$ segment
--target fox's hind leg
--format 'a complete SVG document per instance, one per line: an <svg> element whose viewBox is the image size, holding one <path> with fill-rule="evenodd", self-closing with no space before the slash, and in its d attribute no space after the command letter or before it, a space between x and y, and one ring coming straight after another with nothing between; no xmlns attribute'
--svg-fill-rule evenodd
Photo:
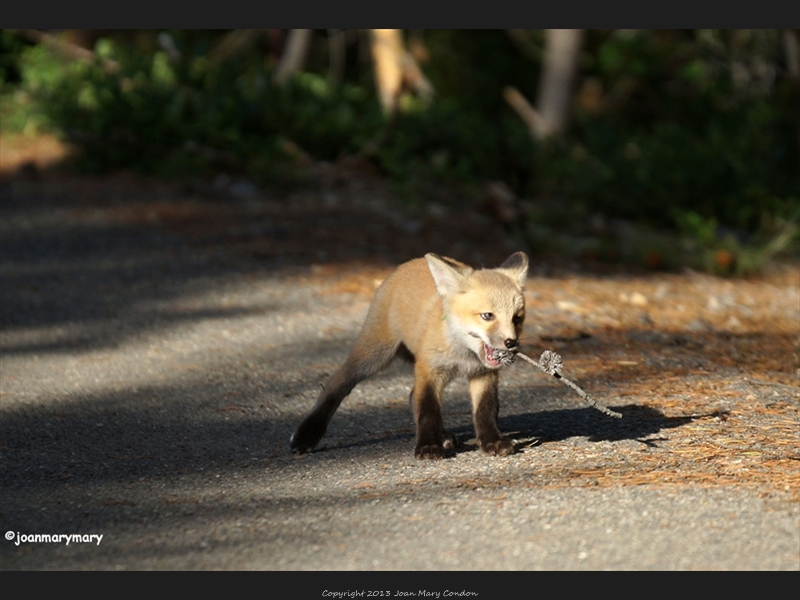
<svg viewBox="0 0 800 600"><path fill-rule="evenodd" d="M321 392L314 407L301 423L290 439L290 447L295 454L306 453L315 447L322 438L333 415L343 401L357 384L386 367L397 352L398 343L375 344L374 340L365 343L360 337L344 364L332 375Z"/></svg>

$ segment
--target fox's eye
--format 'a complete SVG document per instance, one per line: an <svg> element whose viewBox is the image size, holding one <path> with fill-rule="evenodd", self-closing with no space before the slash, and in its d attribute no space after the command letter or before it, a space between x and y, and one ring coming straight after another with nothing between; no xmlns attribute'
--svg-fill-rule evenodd
<svg viewBox="0 0 800 600"><path fill-rule="evenodd" d="M525 316L521 315L515 315L512 319L512 321L514 325L518 325L523 322Z"/></svg>
<svg viewBox="0 0 800 600"><path fill-rule="evenodd" d="M486 321L490 321L494 320L495 316L494 314L489 312L484 312L486 313L480 313L480 317L484 320Z"/></svg>

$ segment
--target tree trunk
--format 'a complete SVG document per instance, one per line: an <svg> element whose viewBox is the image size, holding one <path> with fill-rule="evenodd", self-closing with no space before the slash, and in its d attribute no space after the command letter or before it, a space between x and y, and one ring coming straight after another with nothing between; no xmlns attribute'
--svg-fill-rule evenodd
<svg viewBox="0 0 800 600"><path fill-rule="evenodd" d="M546 49L544 70L537 100L537 104L542 120L540 136L547 137L560 134L566 125L570 111L573 80L578 66L578 61L584 30L576 29L547 29L546 34Z"/></svg>
<svg viewBox="0 0 800 600"><path fill-rule="evenodd" d="M345 31L341 29L328 29L329 55L329 64L328 81L338 85L341 81L344 73L346 45Z"/></svg>
<svg viewBox="0 0 800 600"><path fill-rule="evenodd" d="M402 85L402 57L404 50L400 29L371 29L370 33L371 37L371 48L374 65L376 83L379 99L385 113L394 113Z"/></svg>
<svg viewBox="0 0 800 600"><path fill-rule="evenodd" d="M275 72L274 79L278 84L282 84L303 67L310 42L312 29L292 29L289 34L280 62Z"/></svg>
<svg viewBox="0 0 800 600"><path fill-rule="evenodd" d="M215 45L208 54L208 58L213 62L220 62L225 61L253 45L258 37L264 32L262 30L250 29L237 29L224 34L220 40Z"/></svg>
<svg viewBox="0 0 800 600"><path fill-rule="evenodd" d="M395 29L370 29L371 49L375 72L376 84L380 101L385 113L392 114L397 108L397 102L403 89L404 85L418 93L425 101L429 100L433 94L433 88L422 72L417 63L405 48L402 37L401 30Z"/></svg>
<svg viewBox="0 0 800 600"><path fill-rule="evenodd" d="M787 71L790 77L796 79L800 78L800 44L796 32L790 29L783 30L783 43L786 56Z"/></svg>
<svg viewBox="0 0 800 600"><path fill-rule="evenodd" d="M527 124L535 138L541 140L560 135L565 128L570 114L573 82L577 71L579 55L584 31L580 29L549 29L545 31L546 39L544 66L537 99L537 109L533 108L519 91L510 87L503 92L507 101Z"/></svg>

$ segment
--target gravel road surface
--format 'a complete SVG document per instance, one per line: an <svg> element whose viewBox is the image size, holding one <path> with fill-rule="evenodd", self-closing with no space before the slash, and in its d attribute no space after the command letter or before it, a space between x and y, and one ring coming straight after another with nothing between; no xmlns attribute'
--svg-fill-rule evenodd
<svg viewBox="0 0 800 600"><path fill-rule="evenodd" d="M501 428L518 439L519 452L507 458L486 457L474 446L466 384L448 387L444 421L465 443L453 459L415 461L413 423L408 404L411 370L400 363L358 387L343 405L317 451L302 457L291 456L287 441L327 376L343 360L366 312L372 291L396 261L435 238L436 230L380 205L380 216L356 204L358 223L330 195L319 199L323 214L301 198L268 199L250 190L227 198L126 178L98 183L82 179L6 182L0 192L0 294L2 317L0 392L0 566L4 570L342 570L346 571L539 570L800 570L797 349L800 340L796 264L765 281L735 283L702 275L605 276L533 269L524 349L533 355L553 347L564 356L564 373L625 417L614 420L590 408L570 390L521 361L505 369L501 386ZM702 305L676 329L662 316L682 301L682 285L702 297ZM37 534L103 535L101 540L48 543L31 538ZM768 365L750 356L766 344L777 353ZM617 312L580 298L605 293ZM774 304L749 303L735 294L761 294ZM444 242L430 250L453 254L464 247ZM409 241L373 251L390 236ZM486 249L487 262L513 248ZM768 324L758 321L761 308L773 316ZM322 231L345 239L317 240Z"/></svg>

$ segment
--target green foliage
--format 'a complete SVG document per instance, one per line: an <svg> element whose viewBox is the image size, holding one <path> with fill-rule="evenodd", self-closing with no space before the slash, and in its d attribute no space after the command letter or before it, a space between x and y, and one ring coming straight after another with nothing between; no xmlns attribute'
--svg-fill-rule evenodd
<svg viewBox="0 0 800 600"><path fill-rule="evenodd" d="M22 54L28 45L22 38L11 31L4 29L0 29L0 85L5 86L17 84L21 81L21 73L17 58Z"/></svg>
<svg viewBox="0 0 800 600"><path fill-rule="evenodd" d="M532 59L543 46L543 37L540 30L532 32L527 36L528 51L523 53L515 45L504 30L431 30L426 32L426 42L432 58L424 67L439 97L452 99L467 112L481 114L484 120L491 121L507 110L501 93L504 86L513 85L529 98L535 97L541 61Z"/></svg>
<svg viewBox="0 0 800 600"><path fill-rule="evenodd" d="M669 207L693 209L706 216L717 216L729 226L751 229L759 220L761 210L782 215L796 206L800 191L791 166L780 159L790 153L789 148L776 134L780 126L774 118L764 118L764 112L755 107L740 114L732 131L723 123L728 115L711 115L702 132L697 133L674 122L659 122L648 128L628 132L608 122L594 119L579 125L568 146L542 148L539 165L544 178L543 187L559 191L568 197L586 202L599 212L636 219L644 218L659 225L670 225L672 216Z"/></svg>
<svg viewBox="0 0 800 600"><path fill-rule="evenodd" d="M437 93L427 108L410 96L403 97L399 114L387 121L379 108L368 63L350 57L344 82L334 83L326 75L325 43L315 42L308 69L283 86L274 85L268 47L257 45L229 60L216 62L208 58L221 33L204 31L172 31L182 59L174 61L156 43L156 32L132 33L135 43L115 36L97 41L96 56L119 65L66 60L5 30L0 33L0 114L4 131L52 131L78 142L84 150L83 168L95 171L132 166L146 172L164 174L234 170L265 181L292 180L310 160L329 160L359 152L367 155L411 197L423 200L436 194L437 186L458 187L462 199L491 179L505 180L521 197L556 199L558 211L530 210L531 226L569 229L597 214L678 232L699 255L727 251L734 257L729 272L746 272L764 256L797 244L796 222L800 216L800 151L798 145L800 85L781 74L779 32L708 30L622 32L597 30L587 31L576 89L577 99L569 129L557 140L537 144L503 98L502 90L511 84L531 100L535 100L544 48L543 32L438 30L423 32L429 60L421 65Z"/></svg>
<svg viewBox="0 0 800 600"><path fill-rule="evenodd" d="M454 99L443 98L427 110L399 115L394 123L387 141L381 147L377 155L380 162L386 171L396 178L420 181L433 181L443 184L452 185L496 179L514 180L513 169L503 168L509 164L516 164L520 170L529 169L533 157L534 145L527 133L509 116L498 122L487 121L479 112L463 110Z"/></svg>
<svg viewBox="0 0 800 600"><path fill-rule="evenodd" d="M769 85L757 77L776 59L768 53L778 47L767 34L749 44L762 43L762 48L740 48L735 41L715 38L712 52L690 32L670 33L670 39L661 39L656 31L629 36L614 35L588 41L592 58L585 69L587 78L606 92L603 105L580 109L565 139L539 147L536 161L538 177L532 193L555 193L601 214L627 218L661 227L676 227L707 245L721 226L735 231L749 243L769 243L759 237L765 219L796 220L800 214L800 154L798 148L800 90L795 81L780 79ZM758 67L748 70L744 56ZM733 252L733 242L726 243Z"/></svg>
<svg viewBox="0 0 800 600"><path fill-rule="evenodd" d="M670 39L662 39L657 31L628 36L597 33L589 37L584 80L605 91L602 103L582 107L580 93L576 118L563 139L537 147L535 180L528 193L535 197L556 196L566 200L564 209L547 218L537 214L538 239L553 237L544 222L562 216L561 222L549 227L562 231L572 229L592 213L633 220L646 235L628 235L626 241L610 238L568 242L575 247L586 246L586 253L614 261L614 257L656 268L675 268L688 265L721 274L745 275L757 271L771 255L798 249L800 209L800 157L797 144L799 91L795 81L777 79L771 88L758 78L758 72L767 72L776 44L761 36L762 48L743 48L717 31L711 51L690 32L669 33ZM648 230L652 227L675 229L677 234L656 235ZM564 221L564 211L571 212L572 218ZM760 68L747 69L747 60Z"/></svg>
<svg viewBox="0 0 800 600"><path fill-rule="evenodd" d="M734 275L744 276L758 272L767 260L780 253L793 248L797 250L799 209L788 219L769 217L765 212L759 229L745 242L736 233L719 225L715 217L705 218L692 211L673 210L682 238L684 256L682 262L704 270L722 275Z"/></svg>
<svg viewBox="0 0 800 600"><path fill-rule="evenodd" d="M303 72L283 88L272 83L271 71L261 57L215 64L202 55L191 55L174 65L163 50L145 56L106 39L98 41L96 54L119 63L119 69L110 73L102 65L81 61L64 61L39 45L23 52L20 61L24 75L23 90L36 100L36 109L68 137L80 142L85 152L84 166L93 172L132 165L145 171L167 174L217 166L245 170L248 164L279 170L295 159L285 152L285 140L322 160L357 151L383 124L379 108L361 89L350 85L334 86L321 76Z"/></svg>

